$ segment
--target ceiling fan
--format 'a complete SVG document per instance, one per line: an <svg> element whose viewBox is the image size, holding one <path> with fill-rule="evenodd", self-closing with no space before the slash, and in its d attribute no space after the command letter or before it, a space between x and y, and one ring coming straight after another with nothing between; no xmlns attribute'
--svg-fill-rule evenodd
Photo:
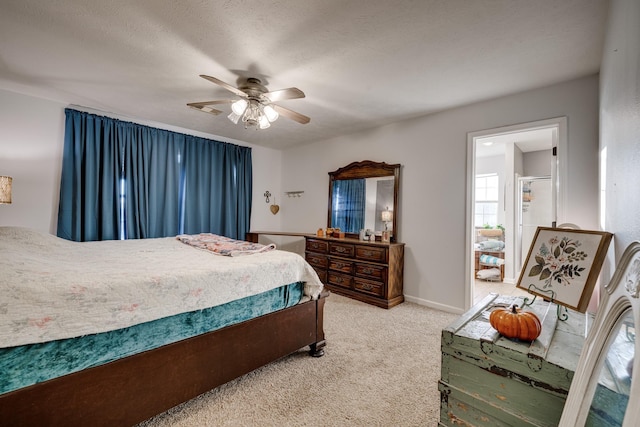
<svg viewBox="0 0 640 427"><path fill-rule="evenodd" d="M251 127L258 129L265 129L281 115L302 124L310 123L310 118L304 115L276 104L274 102L290 99L305 98L305 93L295 87L272 91L268 91L260 79L251 77L236 88L214 77L206 75L199 76L222 87L240 97L240 99L228 99L188 103L189 107L215 115L222 114L221 110L215 109L211 105L231 104L232 113L227 116L233 122L237 124L241 119L246 128Z"/></svg>

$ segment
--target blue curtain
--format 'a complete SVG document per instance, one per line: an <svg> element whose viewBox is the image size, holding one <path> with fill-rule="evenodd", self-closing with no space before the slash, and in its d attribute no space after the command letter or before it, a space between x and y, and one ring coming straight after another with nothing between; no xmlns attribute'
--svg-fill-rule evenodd
<svg viewBox="0 0 640 427"><path fill-rule="evenodd" d="M210 232L242 240L250 225L252 183L251 148L243 147L67 109L58 220L58 236L75 241L105 240L123 238L146 238Z"/></svg>
<svg viewBox="0 0 640 427"><path fill-rule="evenodd" d="M334 180L332 218L331 224L344 232L357 233L364 228L364 221L366 202L366 183L365 179L353 179L349 180Z"/></svg>

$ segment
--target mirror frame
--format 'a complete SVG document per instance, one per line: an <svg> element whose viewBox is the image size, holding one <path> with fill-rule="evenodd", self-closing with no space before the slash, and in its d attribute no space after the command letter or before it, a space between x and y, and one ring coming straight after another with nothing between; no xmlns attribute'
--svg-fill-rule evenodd
<svg viewBox="0 0 640 427"><path fill-rule="evenodd" d="M397 242L398 228L398 205L401 164L389 164L382 162L376 162L368 160L357 162L353 162L348 165L329 173L328 211L327 228L331 228L332 197L333 193L334 183L336 180L357 179L394 176L393 214L391 242ZM351 238L358 238L358 233L345 233L345 236ZM379 241L381 236L376 235L376 240Z"/></svg>
<svg viewBox="0 0 640 427"><path fill-rule="evenodd" d="M603 296L595 318L582 350L559 424L560 427L569 427L584 426L587 419L598 381L600 371L607 353L612 333L617 324L619 319L631 309L635 326L640 325L640 242L633 242L627 247L620 260L611 281L603 290ZM623 427L634 426L640 417L640 405L634 404L640 397L640 375L636 374L632 378L629 397L629 402L624 416ZM634 357L633 370L634 374L640 372L640 357ZM640 355L640 340L635 340L634 355Z"/></svg>

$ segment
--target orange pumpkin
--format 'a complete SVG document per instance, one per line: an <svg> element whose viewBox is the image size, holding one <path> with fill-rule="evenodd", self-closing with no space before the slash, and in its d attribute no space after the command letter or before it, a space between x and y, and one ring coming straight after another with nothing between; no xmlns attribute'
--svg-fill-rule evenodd
<svg viewBox="0 0 640 427"><path fill-rule="evenodd" d="M508 338L513 338L525 341L533 341L540 335L542 327L540 320L533 312L523 311L515 304L508 308L498 308L492 311L489 320L492 327L496 329L499 333Z"/></svg>

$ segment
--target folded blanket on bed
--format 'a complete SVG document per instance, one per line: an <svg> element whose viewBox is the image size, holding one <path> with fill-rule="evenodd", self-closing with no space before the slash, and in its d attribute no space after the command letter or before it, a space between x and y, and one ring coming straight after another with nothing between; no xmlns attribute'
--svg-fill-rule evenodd
<svg viewBox="0 0 640 427"><path fill-rule="evenodd" d="M218 255L231 256L238 256L247 255L264 252L276 249L275 244L265 245L236 240L230 238L209 233L203 233L195 235L179 235L175 238L184 243L190 245L199 249L206 250Z"/></svg>

